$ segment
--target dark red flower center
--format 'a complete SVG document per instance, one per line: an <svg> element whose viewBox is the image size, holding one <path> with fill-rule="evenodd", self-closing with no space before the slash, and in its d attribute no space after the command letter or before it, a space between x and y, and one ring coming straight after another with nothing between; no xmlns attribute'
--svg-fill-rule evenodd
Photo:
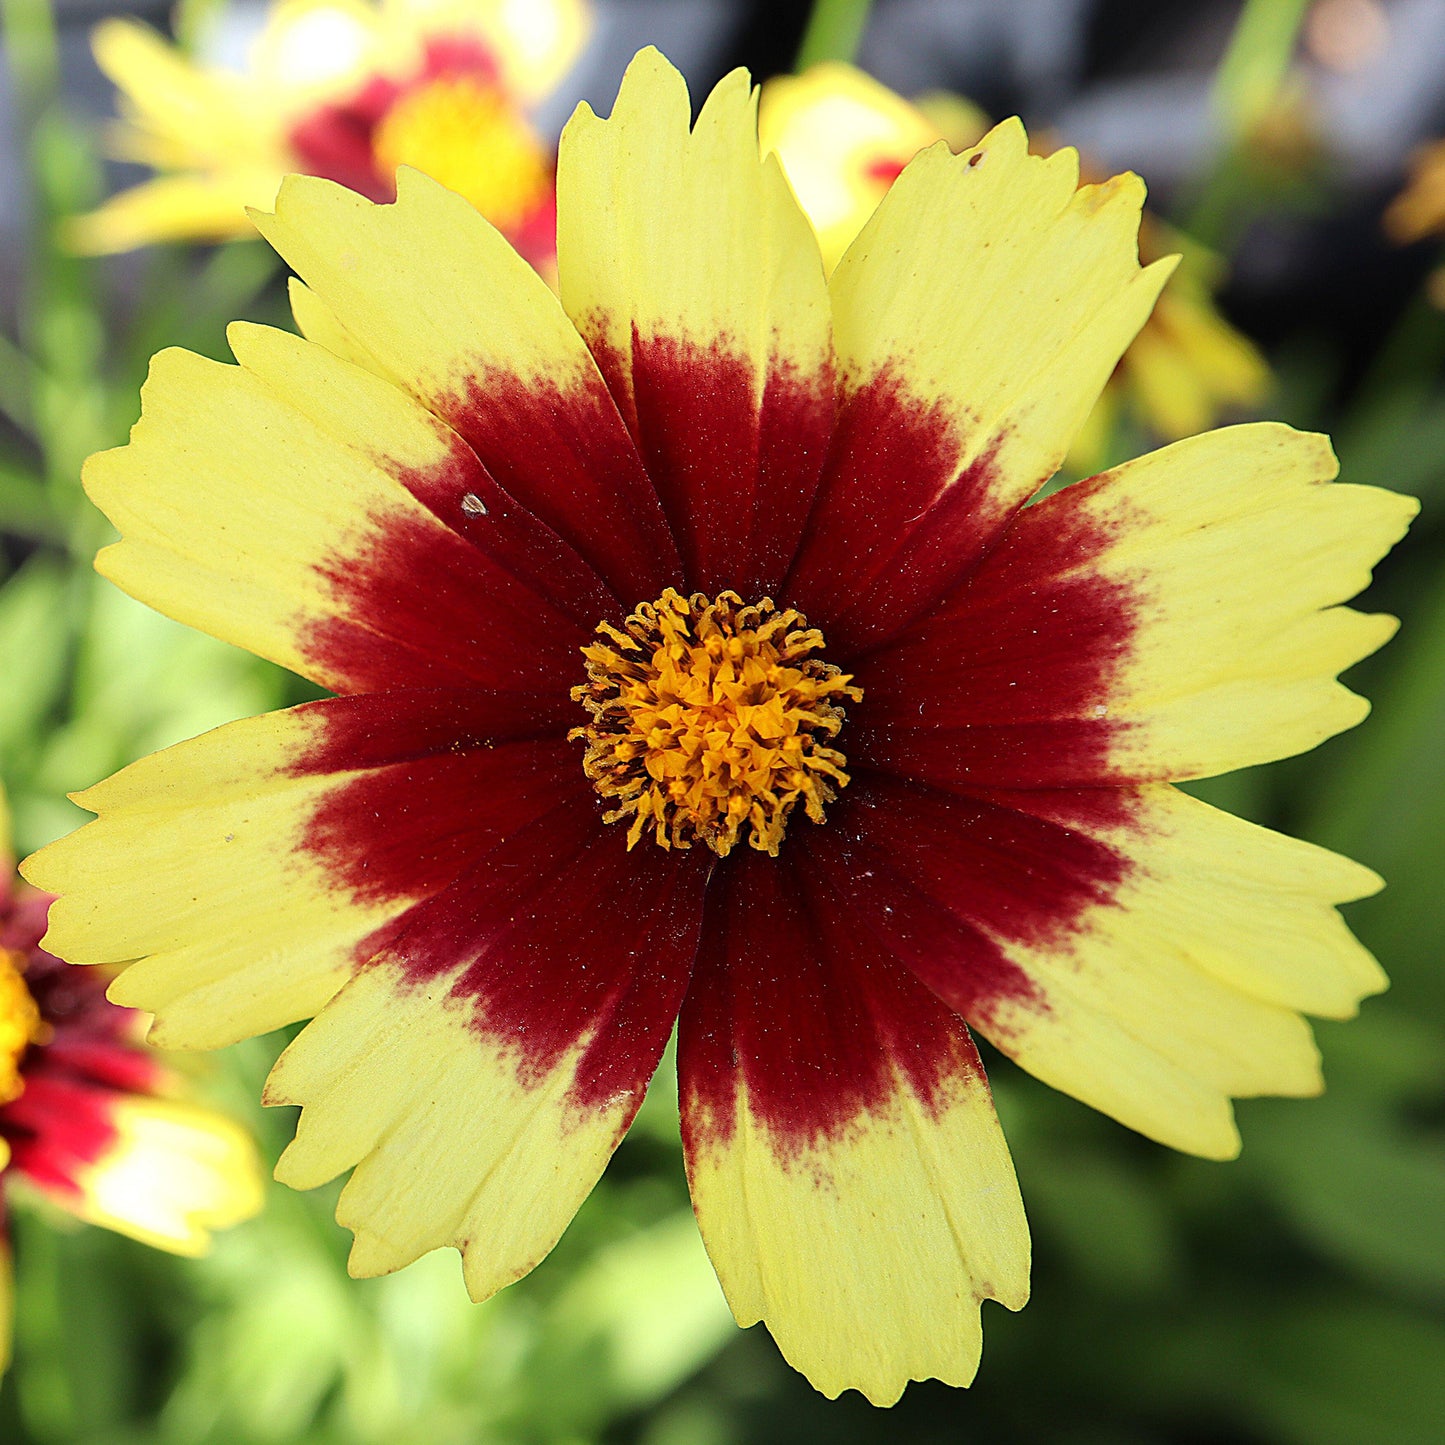
<svg viewBox="0 0 1445 1445"><path fill-rule="evenodd" d="M769 597L748 606L731 590L710 599L699 592L686 599L669 587L657 602L640 605L620 627L599 623L599 640L584 648L588 681L572 691L592 718L568 736L587 742L583 770L610 807L605 822L629 820L628 849L649 831L662 848L688 848L695 838L725 857L748 828L751 846L776 857L790 814L799 804L814 823L824 822L824 808L848 782L845 756L832 744L844 722L843 700L862 698L850 677L821 659L823 635L794 609L778 610Z"/></svg>

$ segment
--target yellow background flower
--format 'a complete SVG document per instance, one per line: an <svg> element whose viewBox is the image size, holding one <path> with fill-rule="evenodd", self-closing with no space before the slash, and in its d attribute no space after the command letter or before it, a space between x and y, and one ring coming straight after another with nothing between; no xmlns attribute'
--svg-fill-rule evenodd
<svg viewBox="0 0 1445 1445"><path fill-rule="evenodd" d="M252 1217L261 1208L262 1184L256 1148L245 1130L215 1110L180 1096L177 1079L140 1040L149 1020L104 998L110 971L72 969L39 947L50 899L13 876L4 798L0 793L0 1369L8 1362L12 1285L6 1208L28 1192L79 1218L173 1253L198 1256L208 1248L212 1233Z"/></svg>
<svg viewBox="0 0 1445 1445"><path fill-rule="evenodd" d="M277 0L243 73L198 65L146 26L127 19L107 20L93 32L95 59L121 92L122 118L110 131L114 155L154 168L158 176L118 195L66 228L67 241L79 251L104 252L177 239L212 240L250 234L246 207L268 208L285 172L318 173L385 200L398 164L418 166L465 195L542 265L550 263L552 160L527 118L529 108L551 91L577 58L590 24L585 0Z"/></svg>

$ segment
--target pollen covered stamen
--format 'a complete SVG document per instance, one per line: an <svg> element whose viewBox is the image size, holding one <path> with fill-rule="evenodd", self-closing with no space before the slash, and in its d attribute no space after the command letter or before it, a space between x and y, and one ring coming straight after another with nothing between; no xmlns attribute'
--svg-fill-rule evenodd
<svg viewBox="0 0 1445 1445"><path fill-rule="evenodd" d="M659 846L687 848L696 838L725 857L749 827L751 846L776 856L790 815L798 804L815 824L824 821L823 808L848 781L845 755L830 745L844 722L843 702L863 695L837 667L820 660L824 637L793 609L778 610L769 597L746 607L735 592L686 598L669 588L657 602L642 604L619 628L602 622L598 641L584 648L589 681L572 691L592 717L568 737L587 741L583 770L611 807L605 822L629 820L628 849L649 831Z"/></svg>

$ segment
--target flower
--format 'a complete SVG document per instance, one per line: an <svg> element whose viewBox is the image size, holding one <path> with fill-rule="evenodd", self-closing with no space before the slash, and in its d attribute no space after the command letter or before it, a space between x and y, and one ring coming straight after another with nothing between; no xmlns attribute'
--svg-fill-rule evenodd
<svg viewBox="0 0 1445 1445"><path fill-rule="evenodd" d="M109 253L168 239L216 240L251 234L245 208L270 206L285 172L325 176L377 201L392 199L397 164L416 165L472 202L545 272L556 254L553 160L525 113L554 88L579 53L589 22L584 0L274 0L245 72L198 66L147 27L131 19L107 19L92 34L96 61L122 93L123 118L112 133L116 155L153 168L159 175L112 198L95 212L71 221L66 239L78 251Z"/></svg>
<svg viewBox="0 0 1445 1445"><path fill-rule="evenodd" d="M72 969L39 946L50 898L11 876L3 799L0 794L0 1369L8 1364L12 1310L7 1211L15 1186L22 1185L81 1219L177 1254L200 1255L209 1246L210 1232L252 1217L261 1207L261 1181L254 1146L244 1130L211 1109L176 1097L174 1077L140 1039L146 1022L137 1012L106 1001L107 972Z"/></svg>
<svg viewBox="0 0 1445 1445"><path fill-rule="evenodd" d="M706 1245L739 1322L766 1320L786 1357L821 1389L892 1401L910 1378L972 1379L981 1347L979 1300L1024 1304L1029 1240L1013 1171L969 1027L1038 1076L1164 1144L1221 1159L1239 1148L1229 1096L1318 1091L1318 1058L1301 1011L1344 1017L1384 979L1331 907L1380 886L1368 869L1207 808L1170 783L1296 753L1361 720L1367 705L1332 678L1389 637L1395 621L1339 608L1415 511L1406 498L1341 484L1326 440L1263 423L1196 437L1024 506L1054 470L1170 271L1134 254L1142 187L1132 175L1079 190L1073 153L1034 158L1016 121L958 157L937 146L911 161L831 278L775 159L761 159L747 74L721 81L692 126L684 81L654 50L631 65L608 121L579 108L559 151L559 295L555 295L468 205L417 172L401 171L397 203L379 206L318 179L289 179L260 229L296 271L301 337L235 324L232 366L173 350L156 358L130 445L90 460L85 484L124 533L97 565L152 606L294 669L339 696L227 726L134 764L79 797L99 818L29 861L32 878L57 892L49 944L74 962L128 962L111 996L155 1012L158 1042L203 1049L312 1017L275 1066L266 1098L303 1109L278 1177L304 1189L352 1169L338 1206L357 1275L381 1274L451 1244L478 1300L527 1273L552 1247L628 1127L675 1023L687 1177Z"/></svg>
<svg viewBox="0 0 1445 1445"><path fill-rule="evenodd" d="M913 105L871 77L849 65L831 62L816 65L800 76L778 77L763 86L760 124L764 149L776 151L801 205L818 231L826 266L836 264L909 159L925 147L945 138L955 150L972 145L988 127L981 114L957 97L932 95ZM1098 406L1075 441L1072 461L1085 470L1102 463L1120 407L1136 415L1154 434L1171 441L1202 431L1233 409L1257 405L1270 387L1269 369L1254 345L1219 314L1210 297L1221 267L1214 255L1145 211L1139 235L1139 253L1146 263L1177 252L1184 260L1105 389Z"/></svg>

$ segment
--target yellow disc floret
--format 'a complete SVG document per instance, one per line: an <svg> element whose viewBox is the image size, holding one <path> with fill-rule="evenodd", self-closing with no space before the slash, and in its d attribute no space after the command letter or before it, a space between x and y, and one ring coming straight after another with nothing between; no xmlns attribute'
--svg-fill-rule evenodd
<svg viewBox="0 0 1445 1445"><path fill-rule="evenodd" d="M26 985L21 969L19 956L0 948L0 1105L19 1096L23 1088L20 1072L20 1063L28 1047L43 1040L48 1032L35 1001Z"/></svg>
<svg viewBox="0 0 1445 1445"><path fill-rule="evenodd" d="M414 166L464 197L499 229L507 230L521 223L545 198L551 179L543 148L524 115L502 90L470 75L437 78L401 96L382 119L373 137L373 151L378 169L389 178L400 164Z"/></svg>
<svg viewBox="0 0 1445 1445"><path fill-rule="evenodd" d="M849 676L819 658L824 639L796 610L778 610L770 598L746 606L735 592L685 597L669 588L656 603L642 604L619 628L604 622L597 628L600 640L584 648L588 682L572 690L592 718L568 736L587 741L583 770L611 807L605 822L629 820L628 849L650 831L659 846L688 848L695 838L725 857L748 827L752 847L776 856L790 813L799 804L814 823L823 822L823 808L848 781L845 755L830 745L844 723L843 700L862 698Z"/></svg>

